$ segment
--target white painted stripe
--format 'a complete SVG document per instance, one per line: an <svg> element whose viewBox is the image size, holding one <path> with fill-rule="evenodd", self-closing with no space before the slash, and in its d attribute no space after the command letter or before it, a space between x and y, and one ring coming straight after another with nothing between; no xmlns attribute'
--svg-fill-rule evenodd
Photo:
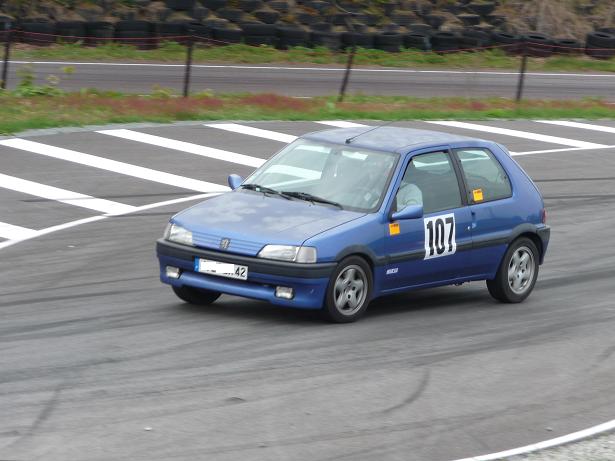
<svg viewBox="0 0 615 461"><path fill-rule="evenodd" d="M252 167L258 167L263 164L266 160L258 158L214 148L204 146L196 144L162 137L139 132L125 129L118 129L116 130L107 130L97 131L99 133L125 139L189 153L205 157L244 165Z"/></svg>
<svg viewBox="0 0 615 461"><path fill-rule="evenodd" d="M366 127L369 125L360 124L352 122L344 121L317 121L316 123L332 126L340 128L347 128L362 127Z"/></svg>
<svg viewBox="0 0 615 461"><path fill-rule="evenodd" d="M499 460L507 458L558 446L591 437L615 429L615 420L610 421L584 430L583 430L545 441L517 448L501 452L478 456L474 457L455 460L456 461L490 461Z"/></svg>
<svg viewBox="0 0 615 461"><path fill-rule="evenodd" d="M106 219L113 216L131 214L147 210L190 201L197 200L216 195L219 195L216 193L209 194L202 194L170 200L132 208L134 209L114 215L102 215L81 219L35 231L29 235L16 239L3 242L0 243L0 249L6 248L15 244L38 237L74 227L81 225Z"/></svg>
<svg viewBox="0 0 615 461"><path fill-rule="evenodd" d="M83 165L101 169L124 175L195 191L204 192L214 192L228 190L228 188L215 184L147 168L92 155L18 138L0 140L0 144L5 146Z"/></svg>
<svg viewBox="0 0 615 461"><path fill-rule="evenodd" d="M259 137L285 143L290 143L297 139L297 136L287 134L263 129L232 123L219 123L217 124L206 124L207 127L220 129L236 133Z"/></svg>
<svg viewBox="0 0 615 461"><path fill-rule="evenodd" d="M573 147L586 148L597 148L606 147L602 144L598 144L589 142L570 139L546 135L522 131L489 126L463 122L449 121L427 121L426 123L477 131L508 136L550 143L559 144Z"/></svg>
<svg viewBox="0 0 615 461"><path fill-rule="evenodd" d="M0 238L12 240L24 238L28 238L34 235L36 232L35 230L2 222L0 222Z"/></svg>
<svg viewBox="0 0 615 461"><path fill-rule="evenodd" d="M352 72L375 73L395 73L414 74L473 75L518 76L518 72L510 71L465 71L450 69L427 70L387 67L379 68L368 68L354 67ZM184 64L139 63L101 62L44 61L13 60L8 62L15 64L56 65L90 66L109 67L140 67L183 68ZM219 65L193 64L192 68L217 69L259 70L274 71L295 71L299 72L310 71L320 72L324 71L335 72L346 72L345 67L319 67L269 66L239 65ZM614 79L615 75L607 73L600 74L553 72L527 72L525 76L536 77L584 77Z"/></svg>
<svg viewBox="0 0 615 461"><path fill-rule="evenodd" d="M112 201L91 197L91 196L70 191L11 176L0 174L0 187L35 196L68 204L101 212L113 214L128 212L134 210L135 207Z"/></svg>
<svg viewBox="0 0 615 461"><path fill-rule="evenodd" d="M539 120L535 121L539 123L555 125L596 131L610 133L615 133L615 127L611 127L600 125L589 124L570 121L561 121Z"/></svg>
<svg viewBox="0 0 615 461"><path fill-rule="evenodd" d="M590 150L598 150L611 149L615 149L615 144L610 146L606 146L595 148L570 148L552 149L531 151L521 152L510 152L511 156L520 156L540 154L547 153L568 152L572 152Z"/></svg>

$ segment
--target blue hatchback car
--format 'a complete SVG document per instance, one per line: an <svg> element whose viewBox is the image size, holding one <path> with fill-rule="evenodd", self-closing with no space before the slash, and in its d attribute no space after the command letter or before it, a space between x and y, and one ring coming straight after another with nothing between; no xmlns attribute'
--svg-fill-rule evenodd
<svg viewBox="0 0 615 461"><path fill-rule="evenodd" d="M333 322L352 322L362 315L373 298L408 290L485 279L490 294L499 301L510 303L522 302L532 291L549 242L550 231L542 198L534 183L501 145L487 141L430 131L390 127L327 130L304 135L280 151L245 180L236 175L229 176L231 191L211 198L173 216L157 246L161 281L171 286L179 298L193 304L211 304L223 293L268 301L274 304L305 309L322 309Z"/></svg>

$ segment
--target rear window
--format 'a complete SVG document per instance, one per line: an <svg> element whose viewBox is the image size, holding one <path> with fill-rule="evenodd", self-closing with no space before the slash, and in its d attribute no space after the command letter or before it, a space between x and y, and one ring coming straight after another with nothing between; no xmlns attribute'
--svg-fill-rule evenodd
<svg viewBox="0 0 615 461"><path fill-rule="evenodd" d="M461 163L462 168L468 188L470 203L479 203L507 198L512 195L512 188L507 174L499 162L489 150L476 148L469 149L458 149L455 151Z"/></svg>

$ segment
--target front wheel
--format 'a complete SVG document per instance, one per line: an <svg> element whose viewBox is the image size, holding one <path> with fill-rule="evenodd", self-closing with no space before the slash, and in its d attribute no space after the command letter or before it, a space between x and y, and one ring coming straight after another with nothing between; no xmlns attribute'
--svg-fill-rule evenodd
<svg viewBox="0 0 615 461"><path fill-rule="evenodd" d="M195 288L187 286L175 287L177 286L172 286L174 293L182 300L190 304L201 305L208 305L213 303L220 297L221 293L209 290Z"/></svg>
<svg viewBox="0 0 615 461"><path fill-rule="evenodd" d="M494 298L502 302L509 303L519 303L526 299L532 291L535 285L537 279L539 268L538 259L539 257L536 245L528 238L519 238L510 245L493 280L487 280L487 286L490 293Z"/></svg>
<svg viewBox="0 0 615 461"><path fill-rule="evenodd" d="M346 323L353 322L360 318L366 310L370 300L373 282L371 270L368 264L361 258L354 255L343 260L338 266L331 276L327 290L325 302L324 311L330 320L337 323Z"/></svg>

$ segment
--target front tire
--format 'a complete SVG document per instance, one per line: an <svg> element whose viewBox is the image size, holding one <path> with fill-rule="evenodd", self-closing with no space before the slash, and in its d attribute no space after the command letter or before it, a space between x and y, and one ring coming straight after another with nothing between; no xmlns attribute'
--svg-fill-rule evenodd
<svg viewBox="0 0 615 461"><path fill-rule="evenodd" d="M343 260L337 267L331 276L327 290L325 301L324 311L329 320L336 323L347 323L356 321L364 314L370 301L373 284L373 279L371 269L364 259L356 256L352 256Z"/></svg>
<svg viewBox="0 0 615 461"><path fill-rule="evenodd" d="M528 297L534 288L537 278L539 270L539 257L538 250L533 241L528 238L523 237L516 240L510 245L502 261L494 279L486 281L489 292L495 299L505 303L520 303Z"/></svg>
<svg viewBox="0 0 615 461"><path fill-rule="evenodd" d="M182 300L190 304L199 305L209 305L216 301L220 297L221 293L209 290L195 288L187 286L175 287L177 286L172 286L174 293Z"/></svg>

